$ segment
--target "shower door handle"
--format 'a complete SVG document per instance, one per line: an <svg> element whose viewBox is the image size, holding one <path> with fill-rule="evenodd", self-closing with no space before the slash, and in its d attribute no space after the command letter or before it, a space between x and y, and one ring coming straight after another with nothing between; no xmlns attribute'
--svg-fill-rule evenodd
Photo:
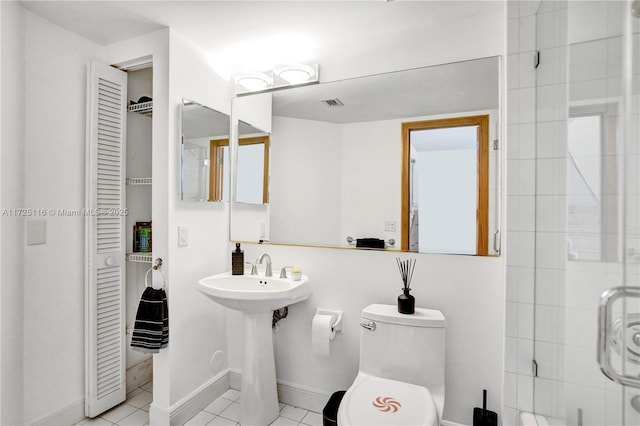
<svg viewBox="0 0 640 426"><path fill-rule="evenodd" d="M612 330L613 328L612 306L614 301L627 297L640 298L640 287L614 287L602 293L599 307L598 322L598 349L597 358L602 372L610 379L619 384L640 388L640 377L636 376L628 375L618 372L613 366L611 362L611 352L613 340ZM621 356L626 356L627 347L623 347L621 351Z"/></svg>

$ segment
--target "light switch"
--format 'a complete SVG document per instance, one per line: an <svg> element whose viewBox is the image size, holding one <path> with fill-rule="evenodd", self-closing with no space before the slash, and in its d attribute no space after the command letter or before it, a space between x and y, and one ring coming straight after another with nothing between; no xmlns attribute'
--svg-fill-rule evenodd
<svg viewBox="0 0 640 426"><path fill-rule="evenodd" d="M183 247L188 245L188 227L186 226L182 226L178 225L178 231L179 235L178 244L179 247Z"/></svg>
<svg viewBox="0 0 640 426"><path fill-rule="evenodd" d="M27 245L37 245L46 244L46 219L29 219L27 222Z"/></svg>

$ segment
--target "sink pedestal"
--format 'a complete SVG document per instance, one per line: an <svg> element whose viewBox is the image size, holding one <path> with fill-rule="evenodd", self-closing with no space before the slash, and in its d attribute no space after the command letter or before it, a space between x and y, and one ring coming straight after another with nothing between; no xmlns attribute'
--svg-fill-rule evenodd
<svg viewBox="0 0 640 426"><path fill-rule="evenodd" d="M244 344L244 355L242 375L240 410L240 425L245 426L264 426L274 422L279 415L279 405L277 394L274 354L272 332L272 311L265 312L243 312Z"/></svg>

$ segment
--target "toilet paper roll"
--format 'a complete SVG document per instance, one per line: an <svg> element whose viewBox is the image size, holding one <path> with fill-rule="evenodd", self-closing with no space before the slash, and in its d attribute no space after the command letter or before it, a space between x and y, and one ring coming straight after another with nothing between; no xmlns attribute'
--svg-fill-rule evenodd
<svg viewBox="0 0 640 426"><path fill-rule="evenodd" d="M331 329L334 321L333 316L329 315L315 315L312 322L312 350L316 355L328 357L330 354L330 342L335 336L335 331Z"/></svg>

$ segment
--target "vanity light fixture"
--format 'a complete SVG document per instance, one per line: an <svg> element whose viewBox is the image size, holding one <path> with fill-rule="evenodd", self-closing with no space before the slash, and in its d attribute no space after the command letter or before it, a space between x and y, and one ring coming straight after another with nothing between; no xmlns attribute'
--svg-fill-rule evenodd
<svg viewBox="0 0 640 426"><path fill-rule="evenodd" d="M244 88L249 91L258 91L270 88L272 85L272 79L268 76L262 73L247 73L236 76L236 83Z"/></svg>
<svg viewBox="0 0 640 426"><path fill-rule="evenodd" d="M236 86L236 94L240 96L256 92L275 90L292 86L319 83L319 69L318 64L287 63L274 66L269 70L258 70L236 74L233 78Z"/></svg>
<svg viewBox="0 0 640 426"><path fill-rule="evenodd" d="M291 84L299 84L311 81L316 74L315 70L311 67L307 65L303 64L287 64L285 65L280 65L275 67L274 71L277 76Z"/></svg>

